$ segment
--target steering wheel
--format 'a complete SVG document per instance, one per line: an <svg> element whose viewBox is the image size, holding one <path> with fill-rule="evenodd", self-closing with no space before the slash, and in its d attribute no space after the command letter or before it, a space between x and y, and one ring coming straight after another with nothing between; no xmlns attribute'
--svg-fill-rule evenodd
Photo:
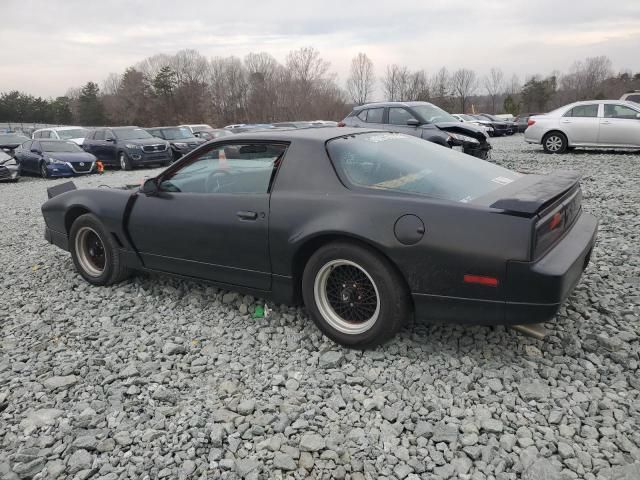
<svg viewBox="0 0 640 480"><path fill-rule="evenodd" d="M229 171L221 169L216 169L209 174L206 180L205 184L206 192L211 193L218 192L223 185L230 185L233 181L224 181L223 178L231 179L232 175Z"/></svg>

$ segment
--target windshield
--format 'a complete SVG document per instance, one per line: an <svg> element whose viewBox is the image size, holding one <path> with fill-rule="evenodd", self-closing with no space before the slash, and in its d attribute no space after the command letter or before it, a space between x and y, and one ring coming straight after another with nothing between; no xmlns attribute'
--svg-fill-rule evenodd
<svg viewBox="0 0 640 480"><path fill-rule="evenodd" d="M465 121L472 121L476 120L474 119L468 115L464 114L459 115L461 119L463 119Z"/></svg>
<svg viewBox="0 0 640 480"><path fill-rule="evenodd" d="M428 122L432 123L451 122L459 122L459 120L454 117L450 114L435 105L425 104L423 105L411 106L410 108Z"/></svg>
<svg viewBox="0 0 640 480"><path fill-rule="evenodd" d="M154 138L148 132L140 128L130 128L126 129L117 129L113 130L114 134L118 139L123 140L143 139Z"/></svg>
<svg viewBox="0 0 640 480"><path fill-rule="evenodd" d="M394 133L367 133L333 139L327 144L328 153L341 178L349 184L364 187L425 195L441 199L460 202L467 202L484 195L513 181L522 175L504 168L468 155L441 147L412 136Z"/></svg>
<svg viewBox="0 0 640 480"><path fill-rule="evenodd" d="M84 138L89 130L80 128L78 129L73 129L57 130L57 133L60 139L65 140L76 138Z"/></svg>
<svg viewBox="0 0 640 480"><path fill-rule="evenodd" d="M30 139L27 137L22 135L16 134L2 134L4 135L0 135L0 144L5 143L23 143L24 141Z"/></svg>
<svg viewBox="0 0 640 480"><path fill-rule="evenodd" d="M175 128L170 128L162 129L165 139L170 140L185 139L194 137L187 127L177 127Z"/></svg>
<svg viewBox="0 0 640 480"><path fill-rule="evenodd" d="M64 141L39 141L43 152L49 152L47 153L58 152L75 153L85 151L76 144L72 142Z"/></svg>

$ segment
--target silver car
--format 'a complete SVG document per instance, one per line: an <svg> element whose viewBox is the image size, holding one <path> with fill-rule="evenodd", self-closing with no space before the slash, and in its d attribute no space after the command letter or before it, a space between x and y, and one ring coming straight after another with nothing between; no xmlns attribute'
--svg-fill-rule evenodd
<svg viewBox="0 0 640 480"><path fill-rule="evenodd" d="M562 153L577 147L620 148L640 148L640 105L633 102L614 100L595 100L578 102L567 105L544 115L530 117L527 128L524 133L525 139L528 143L541 144L547 153Z"/></svg>

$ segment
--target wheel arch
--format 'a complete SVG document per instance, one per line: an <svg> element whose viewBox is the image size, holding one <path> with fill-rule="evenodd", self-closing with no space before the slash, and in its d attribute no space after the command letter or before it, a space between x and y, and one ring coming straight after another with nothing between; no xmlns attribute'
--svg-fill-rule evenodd
<svg viewBox="0 0 640 480"><path fill-rule="evenodd" d="M540 141L541 144L544 144L544 141L547 136L553 133L557 133L563 135L567 142L567 146L571 146L572 144L566 132L565 133L562 129L555 127L557 128L554 128L550 129L543 134Z"/></svg>
<svg viewBox="0 0 640 480"><path fill-rule="evenodd" d="M65 229L68 236L72 226L76 219L82 215L89 213L93 213L90 209L85 206L75 205L69 208L65 213L64 217L64 221Z"/></svg>
<svg viewBox="0 0 640 480"><path fill-rule="evenodd" d="M293 297L297 303L302 301L302 278L305 267L312 255L320 248L328 244L341 241L348 242L370 250L383 257L398 274L402 280L411 301L411 308L413 311L414 306L411 298L409 285L405 276L389 256L385 254L382 248L369 240L355 235L343 232L331 232L318 234L308 238L301 243L295 250L292 260L292 267Z"/></svg>

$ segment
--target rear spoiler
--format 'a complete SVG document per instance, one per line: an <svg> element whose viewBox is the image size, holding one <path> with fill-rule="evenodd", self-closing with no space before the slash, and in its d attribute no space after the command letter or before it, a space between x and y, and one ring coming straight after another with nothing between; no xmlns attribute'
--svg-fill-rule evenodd
<svg viewBox="0 0 640 480"><path fill-rule="evenodd" d="M69 181L49 188L47 188L48 200L54 197L72 190L77 190L77 188L73 181Z"/></svg>
<svg viewBox="0 0 640 480"><path fill-rule="evenodd" d="M574 189L579 182L581 174L571 171L557 171L544 176L536 175L528 175L497 191L492 193L498 197L489 207L504 210L508 212L530 216L538 212L568 191Z"/></svg>

